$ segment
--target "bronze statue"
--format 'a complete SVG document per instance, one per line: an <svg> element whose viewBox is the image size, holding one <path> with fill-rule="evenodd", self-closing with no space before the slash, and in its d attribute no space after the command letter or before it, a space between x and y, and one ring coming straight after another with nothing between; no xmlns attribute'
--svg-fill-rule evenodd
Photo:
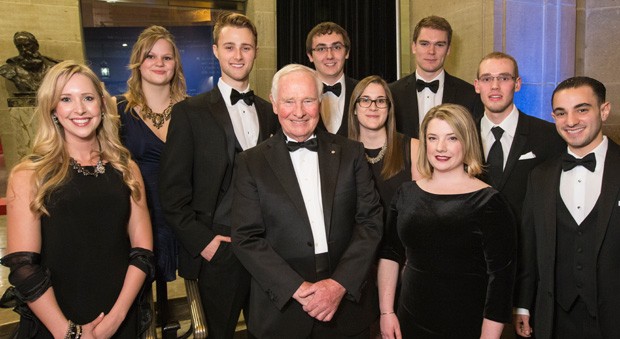
<svg viewBox="0 0 620 339"><path fill-rule="evenodd" d="M7 59L6 64L0 66L0 75L6 78L14 83L19 93L32 93L37 91L44 76L48 69L60 61L45 56L39 53L39 45L37 40L32 33L21 31L14 34L13 41L20 55Z"/></svg>

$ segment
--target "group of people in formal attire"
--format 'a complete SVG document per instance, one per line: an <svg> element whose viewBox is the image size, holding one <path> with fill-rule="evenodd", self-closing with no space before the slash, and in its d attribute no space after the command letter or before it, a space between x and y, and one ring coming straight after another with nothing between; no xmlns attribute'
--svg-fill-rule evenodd
<svg viewBox="0 0 620 339"><path fill-rule="evenodd" d="M232 338L241 312L246 320L249 338L500 338L506 323L512 323L518 336L544 338L620 338L620 326L613 321L619 312L620 230L620 147L602 133L602 125L611 112L603 84L589 77L574 77L559 83L552 95L552 116L556 125L522 113L512 101L521 84L517 62L508 54L493 51L481 60L473 85L446 73L443 64L451 49L452 28L444 18L429 15L415 26L411 48L417 64L415 72L389 85L376 74L357 81L343 74L352 44L345 29L332 22L319 23L307 34L306 53L315 69L292 63L274 74L268 102L253 94L248 79L257 55L257 30L246 16L230 12L219 16L213 30L213 51L223 74L213 90L189 98L175 38L163 27L153 26L142 31L132 50L127 93L112 99L90 68L71 61L60 62L46 74L37 97L38 132L31 153L12 170L7 191L8 247L1 264L11 268L8 293L21 317L17 338L136 338L153 317L143 302L155 279L160 323L167 321L166 284L177 276L197 280L210 338Z"/></svg>

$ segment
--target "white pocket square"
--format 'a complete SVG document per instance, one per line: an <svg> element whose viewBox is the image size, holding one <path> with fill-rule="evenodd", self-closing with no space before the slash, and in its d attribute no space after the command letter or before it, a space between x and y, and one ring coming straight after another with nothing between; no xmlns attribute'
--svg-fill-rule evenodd
<svg viewBox="0 0 620 339"><path fill-rule="evenodd" d="M531 151L527 153L520 156L519 159L520 160L525 160L532 159L536 158L536 155Z"/></svg>

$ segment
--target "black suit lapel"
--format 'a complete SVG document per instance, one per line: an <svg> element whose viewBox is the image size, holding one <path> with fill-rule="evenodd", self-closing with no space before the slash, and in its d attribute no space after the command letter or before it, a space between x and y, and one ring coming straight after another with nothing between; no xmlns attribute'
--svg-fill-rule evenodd
<svg viewBox="0 0 620 339"><path fill-rule="evenodd" d="M508 155L506 164L503 173L502 179L498 188L496 189L501 190L508 180L512 171L515 167L518 161L520 156L522 155L528 139L529 129L529 122L525 116L519 111L519 117L516 130L515 131L515 135Z"/></svg>
<svg viewBox="0 0 620 339"><path fill-rule="evenodd" d="M272 108L272 107L269 103L265 103L260 100L255 100L255 103L254 103L259 123L259 134L257 144L271 137L271 130L270 132L271 121L269 120L273 119L274 114Z"/></svg>
<svg viewBox="0 0 620 339"><path fill-rule="evenodd" d="M542 231L543 235L541 240L546 245L541 247L545 253L541 253L538 257L547 260L548 258L550 264L549 269L552 269L555 262L556 240L557 224L557 200L559 197L560 176L562 171L560 158L559 157L548 167L544 177L549 179L548 180L541 190L543 204L545 205L538 207L538 213L542 213L544 222L543 221L544 228Z"/></svg>
<svg viewBox="0 0 620 339"><path fill-rule="evenodd" d="M444 71L445 73L443 91L442 100L442 104L445 103L454 103L456 99L457 94L456 91L457 90L455 84L454 86L453 77L446 72Z"/></svg>
<svg viewBox="0 0 620 339"><path fill-rule="evenodd" d="M329 237L331 227L332 211L340 161L340 153L341 149L339 145L331 143L332 137L327 133L317 132L317 136L319 144L318 156L320 172L321 190L324 218L327 237Z"/></svg>
<svg viewBox="0 0 620 339"><path fill-rule="evenodd" d="M594 247L597 254L604 238L609 224L609 220L615 207L617 207L620 202L618 201L620 185L620 175L617 171L620 166L620 148L612 140L608 138L608 150L606 155L601 190L599 201L599 207L596 231L596 243Z"/></svg>
<svg viewBox="0 0 620 339"><path fill-rule="evenodd" d="M285 137L280 130L274 137L267 140L269 146L265 151L265 156L275 176L303 219L306 225L310 226L308 215L303 198L291 159L287 148L286 147Z"/></svg>
<svg viewBox="0 0 620 339"><path fill-rule="evenodd" d="M214 117L226 134L227 144L227 153L232 164L236 153L235 149L238 143L234 131L231 119L224 99L218 87L216 85L208 94L208 98L209 106ZM240 145L238 149L241 149Z"/></svg>
<svg viewBox="0 0 620 339"><path fill-rule="evenodd" d="M411 123L410 128L412 132L411 136L419 139L419 127L420 127L418 99L416 85L416 77L414 72L409 78L406 85L406 92L408 96L409 94L411 99L410 105L404 114L407 122Z"/></svg>

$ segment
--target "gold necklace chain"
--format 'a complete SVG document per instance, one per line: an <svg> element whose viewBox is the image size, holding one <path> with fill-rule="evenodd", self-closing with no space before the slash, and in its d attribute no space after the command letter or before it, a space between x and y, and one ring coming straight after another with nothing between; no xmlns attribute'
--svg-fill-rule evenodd
<svg viewBox="0 0 620 339"><path fill-rule="evenodd" d="M387 148L387 140L382 147L379 153L376 157L369 157L368 154L365 154L366 159L370 164L374 164L382 160L386 152Z"/></svg>
<svg viewBox="0 0 620 339"><path fill-rule="evenodd" d="M143 109L143 116L144 120L151 119L152 123L155 128L159 129L163 126L164 122L170 119L171 111L173 105L172 100L168 107L161 113L157 113L153 112L147 104Z"/></svg>

